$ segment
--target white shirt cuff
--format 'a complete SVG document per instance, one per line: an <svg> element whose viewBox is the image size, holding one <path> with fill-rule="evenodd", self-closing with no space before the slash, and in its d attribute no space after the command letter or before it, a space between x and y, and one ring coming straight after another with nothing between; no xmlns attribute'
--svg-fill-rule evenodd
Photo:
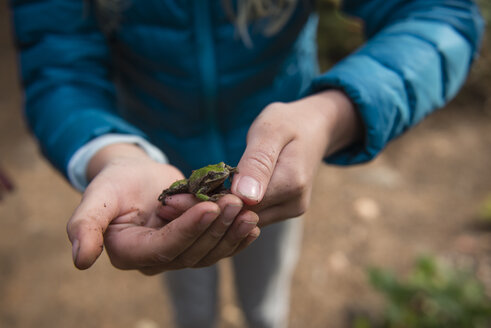
<svg viewBox="0 0 491 328"><path fill-rule="evenodd" d="M168 159L162 151L140 136L120 134L105 134L90 141L75 152L72 156L68 164L67 171L68 178L73 187L82 192L84 191L88 184L86 173L88 164L92 157L102 148L111 144L120 143L128 143L135 144L142 148L154 161L161 163L168 163Z"/></svg>

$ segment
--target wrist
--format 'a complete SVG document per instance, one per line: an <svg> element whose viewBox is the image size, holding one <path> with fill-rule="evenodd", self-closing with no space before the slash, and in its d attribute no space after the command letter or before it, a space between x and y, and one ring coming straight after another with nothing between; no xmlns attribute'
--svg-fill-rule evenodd
<svg viewBox="0 0 491 328"><path fill-rule="evenodd" d="M106 146L97 151L92 157L88 163L86 173L88 181L90 181L105 167L109 164L115 161L125 159L151 160L151 157L139 146L135 144L129 143L115 143Z"/></svg>
<svg viewBox="0 0 491 328"><path fill-rule="evenodd" d="M329 107L329 112L331 115L330 125L328 128L330 141L325 153L326 157L352 144L362 141L364 127L361 119L356 109L354 104L348 96L344 92L337 90L331 90L327 92L334 106Z"/></svg>
<svg viewBox="0 0 491 328"><path fill-rule="evenodd" d="M325 151L324 156L326 157L354 143L362 141L363 135L363 125L360 117L356 110L355 106L348 96L339 90L326 90L307 97L301 100L309 103L305 105L311 106L314 110L318 112L323 121L325 130Z"/></svg>
<svg viewBox="0 0 491 328"><path fill-rule="evenodd" d="M74 153L70 159L67 168L67 175L72 185L79 191L83 192L89 183L87 175L87 169L89 162L98 151L107 146L114 144L130 144L138 146L147 153L149 157L158 163L168 163L167 157L165 155L162 151L140 136L135 135L117 134L108 134L102 135L88 142Z"/></svg>

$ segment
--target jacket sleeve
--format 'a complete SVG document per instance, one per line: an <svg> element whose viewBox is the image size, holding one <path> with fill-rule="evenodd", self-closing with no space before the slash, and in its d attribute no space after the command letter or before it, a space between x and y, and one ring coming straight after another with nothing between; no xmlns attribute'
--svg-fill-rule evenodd
<svg viewBox="0 0 491 328"><path fill-rule="evenodd" d="M75 0L47 0L41 1L11 0L11 6L16 44L19 50L22 81L25 93L25 113L29 126L39 141L42 151L55 167L66 175L67 165L72 155L87 142L98 136L108 133L132 134L143 136L143 133L120 118L115 112L115 88L111 80L111 69L110 54L104 35L99 31L93 14L88 6L89 1Z"/></svg>
<svg viewBox="0 0 491 328"><path fill-rule="evenodd" d="M353 145L325 159L329 163L345 165L368 161L378 154L388 142L421 120L432 111L443 106L455 95L466 79L470 66L479 48L484 24L477 7L473 1L467 0L346 0L343 4L344 11L363 20L367 41L362 47L313 81L309 93L332 88L343 90L355 104L365 126L365 136L363 144Z"/></svg>

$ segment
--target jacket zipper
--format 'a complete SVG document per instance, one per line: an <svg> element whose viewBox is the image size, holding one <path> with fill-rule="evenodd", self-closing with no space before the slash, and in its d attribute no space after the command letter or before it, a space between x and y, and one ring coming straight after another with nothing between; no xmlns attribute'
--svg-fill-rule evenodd
<svg viewBox="0 0 491 328"><path fill-rule="evenodd" d="M208 154L211 160L215 162L221 161L225 161L225 154L223 145L219 134L216 113L217 83L216 60L212 29L210 0L194 0L195 32L198 52L197 57L199 62L199 66L206 114L205 123L209 130L207 138L209 143L210 154Z"/></svg>

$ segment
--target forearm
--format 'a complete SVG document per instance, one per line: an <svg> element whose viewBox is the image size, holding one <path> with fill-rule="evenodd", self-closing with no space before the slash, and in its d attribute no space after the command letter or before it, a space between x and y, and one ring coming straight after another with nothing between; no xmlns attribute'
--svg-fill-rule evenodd
<svg viewBox="0 0 491 328"><path fill-rule="evenodd" d="M82 1L69 1L60 6L58 2L37 0L27 2L13 0L10 4L13 18L15 42L18 48L21 78L25 91L25 116L29 126L38 140L44 155L59 171L66 175L77 189L82 190L85 186L84 182L76 185L70 174L70 164L78 151L93 140L108 134L124 134L144 137L144 133L117 115L116 92L112 79L112 57L105 35L100 31L96 16ZM81 174L85 180L85 164ZM45 19L39 17L51 17Z"/></svg>
<svg viewBox="0 0 491 328"><path fill-rule="evenodd" d="M346 11L363 19L369 39L365 45L320 76L314 79L308 92L313 93L332 88L343 90L353 102L363 122L364 130L363 143L358 143L330 155L327 161L334 164L347 165L370 161L392 140L419 122L434 110L443 106L455 95L467 76L470 64L478 49L482 31L482 20L474 4L470 1L459 0L453 1L440 0L436 1L415 0L411 1L393 1L371 0L369 1L344 1Z"/></svg>

